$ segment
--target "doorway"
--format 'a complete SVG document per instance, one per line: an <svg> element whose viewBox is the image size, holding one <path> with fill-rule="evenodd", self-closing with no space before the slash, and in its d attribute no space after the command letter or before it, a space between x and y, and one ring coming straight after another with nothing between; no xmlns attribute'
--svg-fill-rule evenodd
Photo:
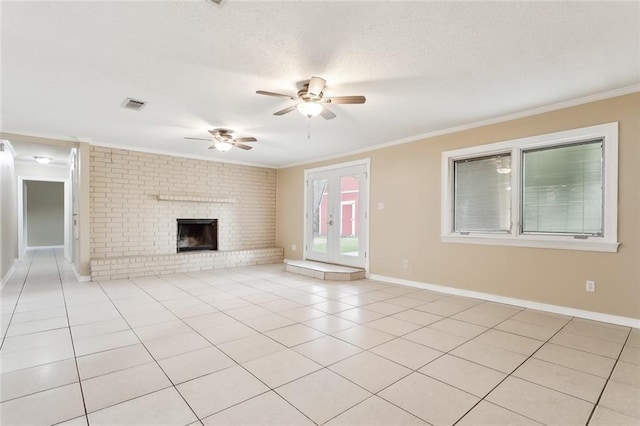
<svg viewBox="0 0 640 426"><path fill-rule="evenodd" d="M64 247L64 256L69 260L69 216L70 208L69 185L68 179L58 178L30 177L18 176L18 236L19 256L22 257L27 250L32 249L53 248Z"/></svg>
<svg viewBox="0 0 640 426"><path fill-rule="evenodd" d="M369 159L354 162L313 169L305 170L305 259L363 268L368 269L368 219Z"/></svg>

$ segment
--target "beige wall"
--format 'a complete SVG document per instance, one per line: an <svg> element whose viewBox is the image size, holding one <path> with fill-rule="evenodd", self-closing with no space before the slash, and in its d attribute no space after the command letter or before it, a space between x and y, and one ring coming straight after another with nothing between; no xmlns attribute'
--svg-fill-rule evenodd
<svg viewBox="0 0 640 426"><path fill-rule="evenodd" d="M373 151L332 161L278 170L277 229L276 245L285 248L285 259L300 259L303 251L292 252L291 245L303 246L303 169L371 157L370 230L370 273L422 282L441 285L640 319L640 93L628 95L538 115ZM622 243L617 253L609 253L440 243L441 152L450 150L605 123L619 121L619 177L618 240ZM596 293L585 293L585 280L596 280ZM402 268L402 259L409 259L409 268ZM385 210L377 210L377 202L384 202Z"/></svg>
<svg viewBox="0 0 640 426"><path fill-rule="evenodd" d="M25 215L27 247L58 246L64 245L64 182L32 181L27 180L25 183L25 196L26 200L25 204L26 208Z"/></svg>
<svg viewBox="0 0 640 426"><path fill-rule="evenodd" d="M219 230L219 250L224 251L269 248L275 247L275 236L276 170L272 169L175 157L124 150L98 147L91 147L90 197L91 223L91 259L111 257L176 253L177 218L217 218ZM158 200L159 194L168 197L184 197L190 200Z"/></svg>
<svg viewBox="0 0 640 426"><path fill-rule="evenodd" d="M17 204L16 181L14 165L14 157L9 147L6 145L0 153L0 280L4 278L13 265L15 260L18 256L17 241Z"/></svg>

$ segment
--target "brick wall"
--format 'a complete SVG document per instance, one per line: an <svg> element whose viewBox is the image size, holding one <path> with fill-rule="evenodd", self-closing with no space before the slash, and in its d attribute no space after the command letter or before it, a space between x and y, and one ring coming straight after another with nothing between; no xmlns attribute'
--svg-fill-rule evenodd
<svg viewBox="0 0 640 426"><path fill-rule="evenodd" d="M91 276L93 281L101 281L167 274L177 274L232 267L279 263L283 262L283 248L269 248L265 249L230 251L212 251L192 252L151 256L140 256L97 258L91 260Z"/></svg>
<svg viewBox="0 0 640 426"><path fill-rule="evenodd" d="M272 169L206 161L92 146L90 154L90 166L91 259L117 257L176 254L177 218L217 218L219 230L219 251L228 251L275 248L276 170Z"/></svg>

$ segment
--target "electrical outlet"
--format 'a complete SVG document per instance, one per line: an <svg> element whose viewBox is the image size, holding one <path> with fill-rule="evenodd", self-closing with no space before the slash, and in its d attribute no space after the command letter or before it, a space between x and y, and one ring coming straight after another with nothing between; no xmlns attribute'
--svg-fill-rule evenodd
<svg viewBox="0 0 640 426"><path fill-rule="evenodd" d="M384 202L378 202L378 210L384 210L385 206Z"/></svg>
<svg viewBox="0 0 640 426"><path fill-rule="evenodd" d="M291 249L293 251L297 251L297 246L296 244L292 244Z"/></svg>
<svg viewBox="0 0 640 426"><path fill-rule="evenodd" d="M586 280L586 291L589 292L595 292L595 281Z"/></svg>
<svg viewBox="0 0 640 426"><path fill-rule="evenodd" d="M402 262L403 269L404 268L408 268L409 264L409 261L406 259L405 258Z"/></svg>

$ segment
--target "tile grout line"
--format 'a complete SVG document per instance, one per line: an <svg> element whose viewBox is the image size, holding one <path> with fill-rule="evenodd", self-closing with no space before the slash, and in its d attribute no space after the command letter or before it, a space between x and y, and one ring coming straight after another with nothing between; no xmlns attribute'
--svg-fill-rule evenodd
<svg viewBox="0 0 640 426"><path fill-rule="evenodd" d="M88 414L86 404L85 396L79 369L75 346L75 344L71 330L71 323L69 319L69 315L64 285L62 281L62 277L60 273L59 259L54 249L53 253L56 261L56 267L61 290L65 309L66 316L68 327L68 331L73 353L73 358L76 369L76 373L78 378L78 383L80 390L84 412L84 420L88 426Z"/></svg>
<svg viewBox="0 0 640 426"><path fill-rule="evenodd" d="M2 339L0 343L0 351L4 346L5 341L8 336L7 335L11 326L13 322L13 319L21 297L27 282L27 279L33 263L34 257L32 254L29 258L30 259L28 267L27 272L24 277L24 279L12 310L10 319L7 325L7 328L3 334ZM5 289L7 288L5 285Z"/></svg>
<svg viewBox="0 0 640 426"><path fill-rule="evenodd" d="M620 361L620 358L631 335L633 328L630 329L617 357L607 379L606 380L604 385L590 413L586 423L588 425L594 415L596 410L599 405L603 395L605 391L611 380L611 378L617 366ZM613 411L618 412L617 410L610 409Z"/></svg>

